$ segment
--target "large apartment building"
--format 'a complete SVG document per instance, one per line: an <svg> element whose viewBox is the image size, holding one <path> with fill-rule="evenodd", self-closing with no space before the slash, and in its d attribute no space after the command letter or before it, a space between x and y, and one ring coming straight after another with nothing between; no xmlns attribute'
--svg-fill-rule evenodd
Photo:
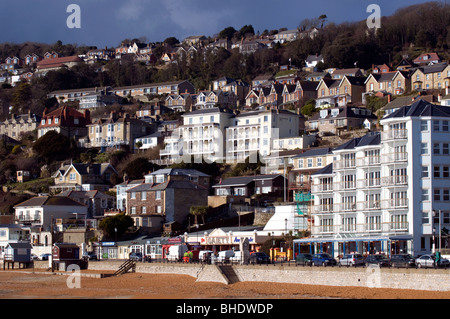
<svg viewBox="0 0 450 319"><path fill-rule="evenodd" d="M160 152L160 157L172 160L178 160L183 157L189 160L192 156L218 162L231 162L242 161L249 156L258 152L264 156L269 155L272 150L272 146L275 139L298 136L299 132L300 118L298 114L282 110L273 110L246 112L236 115L227 108L211 108L202 110L197 110L183 115L183 124L169 137L165 139L165 149Z"/></svg>
<svg viewBox="0 0 450 319"><path fill-rule="evenodd" d="M311 238L296 240L296 244L309 244L312 250L327 252L336 256L355 251L362 253L383 253L387 254L408 253L415 255L432 252L438 243L432 239L437 237L440 228L450 227L450 161L449 138L450 108L420 100L409 106L404 106L381 120L383 131L352 140L332 150L333 162L311 176L313 180L311 191L313 202L311 206Z"/></svg>

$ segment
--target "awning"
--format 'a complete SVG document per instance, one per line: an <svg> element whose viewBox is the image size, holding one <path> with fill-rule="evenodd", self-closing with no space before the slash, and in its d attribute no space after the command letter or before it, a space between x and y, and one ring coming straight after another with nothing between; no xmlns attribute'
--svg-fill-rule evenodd
<svg viewBox="0 0 450 319"><path fill-rule="evenodd" d="M389 239L392 240L412 240L413 238L413 236L411 235L398 235L394 236L390 236Z"/></svg>

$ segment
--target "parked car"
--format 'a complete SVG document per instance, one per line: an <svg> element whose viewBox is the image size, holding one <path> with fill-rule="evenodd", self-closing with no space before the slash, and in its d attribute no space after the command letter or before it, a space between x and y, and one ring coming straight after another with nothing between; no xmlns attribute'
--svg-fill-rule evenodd
<svg viewBox="0 0 450 319"><path fill-rule="evenodd" d="M39 257L35 254L31 254L30 257L32 261L37 260L39 260Z"/></svg>
<svg viewBox="0 0 450 319"><path fill-rule="evenodd" d="M45 254L41 254L39 258L41 259L39 260L48 260L51 255L52 257L52 254L48 253L43 253Z"/></svg>
<svg viewBox="0 0 450 319"><path fill-rule="evenodd" d="M254 264L261 264L265 263L269 264L270 262L270 258L266 253L260 252L255 252L251 254L249 258L249 263Z"/></svg>
<svg viewBox="0 0 450 319"><path fill-rule="evenodd" d="M307 253L299 253L296 257L296 264L306 265L310 265L312 264L312 260L313 256L311 254Z"/></svg>
<svg viewBox="0 0 450 319"><path fill-rule="evenodd" d="M441 267L445 267L445 268L450 266L450 262L448 259L441 257L438 265L436 265L436 256L433 254L427 254L419 257L415 259L416 265L419 268L430 268Z"/></svg>
<svg viewBox="0 0 450 319"><path fill-rule="evenodd" d="M314 254L312 260L312 264L315 266L320 265L324 266L335 265L337 264L336 260L330 255L326 253L322 253L318 254Z"/></svg>
<svg viewBox="0 0 450 319"><path fill-rule="evenodd" d="M93 252L85 252L82 257L84 258L82 259L89 260L97 260L97 255Z"/></svg>
<svg viewBox="0 0 450 319"><path fill-rule="evenodd" d="M364 259L362 255L360 254L354 253L352 254L347 254L345 255L341 258L340 259L338 263L339 266L352 266L354 267L358 265L363 265L364 263Z"/></svg>
<svg viewBox="0 0 450 319"><path fill-rule="evenodd" d="M415 260L411 255L407 254L395 254L397 255L392 255L390 261L391 266L398 268L402 267L409 268L415 267Z"/></svg>
<svg viewBox="0 0 450 319"><path fill-rule="evenodd" d="M366 257L364 261L366 267L368 267L370 265L377 265L380 267L388 267L390 266L390 262L388 258L383 255L370 255Z"/></svg>
<svg viewBox="0 0 450 319"><path fill-rule="evenodd" d="M129 259L137 261L142 261L143 259L143 257L141 253L137 253L133 252L129 255Z"/></svg>

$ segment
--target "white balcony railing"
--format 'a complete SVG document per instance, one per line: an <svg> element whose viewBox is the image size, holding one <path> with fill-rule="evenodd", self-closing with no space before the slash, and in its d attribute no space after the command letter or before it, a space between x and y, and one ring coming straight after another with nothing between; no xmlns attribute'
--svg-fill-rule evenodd
<svg viewBox="0 0 450 319"><path fill-rule="evenodd" d="M384 140L386 141L389 140L406 139L407 137L407 130L405 129L394 129L392 130L383 131L381 136L383 141Z"/></svg>
<svg viewBox="0 0 450 319"><path fill-rule="evenodd" d="M395 153L383 154L382 158L382 162L385 163L394 163L403 162L408 160L408 153L404 152L400 152Z"/></svg>
<svg viewBox="0 0 450 319"><path fill-rule="evenodd" d="M404 234L408 232L409 226L409 222L387 222L383 223L378 223L349 224L327 225L323 225L311 226L311 232L313 236L349 233L356 237L359 236L364 236L370 234L378 234L382 233L387 234Z"/></svg>
<svg viewBox="0 0 450 319"><path fill-rule="evenodd" d="M408 176L406 175L396 175L392 176L382 177L382 186L403 186L408 184Z"/></svg>

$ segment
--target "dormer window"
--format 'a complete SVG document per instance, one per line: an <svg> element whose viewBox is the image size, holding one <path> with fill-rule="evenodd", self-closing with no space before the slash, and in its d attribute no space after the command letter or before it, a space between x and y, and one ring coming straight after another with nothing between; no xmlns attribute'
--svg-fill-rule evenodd
<svg viewBox="0 0 450 319"><path fill-rule="evenodd" d="M52 119L50 117L47 122L49 123L47 124L52 124Z"/></svg>
<svg viewBox="0 0 450 319"><path fill-rule="evenodd" d="M58 124L59 122L59 118L55 118L55 124Z"/></svg>
<svg viewBox="0 0 450 319"><path fill-rule="evenodd" d="M44 119L42 119L41 122L42 125L45 125L46 124L46 120Z"/></svg>

